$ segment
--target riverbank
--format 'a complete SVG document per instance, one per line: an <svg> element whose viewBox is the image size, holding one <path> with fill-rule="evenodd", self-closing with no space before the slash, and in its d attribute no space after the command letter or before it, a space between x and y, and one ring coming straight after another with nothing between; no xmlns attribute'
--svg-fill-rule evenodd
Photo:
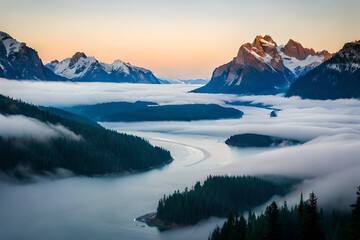
<svg viewBox="0 0 360 240"><path fill-rule="evenodd" d="M167 224L163 221L160 219L156 217L156 212L152 212L139 217L134 220L140 222L147 224L145 225L152 227L156 227L160 229L161 230L167 230L182 227L179 225L174 223L169 225L170 224Z"/></svg>

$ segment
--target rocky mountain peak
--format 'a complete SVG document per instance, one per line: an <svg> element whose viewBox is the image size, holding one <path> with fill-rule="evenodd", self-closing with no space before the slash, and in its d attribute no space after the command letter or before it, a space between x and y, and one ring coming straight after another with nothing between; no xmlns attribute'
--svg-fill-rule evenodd
<svg viewBox="0 0 360 240"><path fill-rule="evenodd" d="M236 64L252 66L259 71L263 71L264 69L268 69L269 67L274 68L282 72L286 69L282 63L281 58L277 51L277 45L270 35L266 35L264 37L257 35L252 44L250 43L246 43L241 46L238 52L238 54L235 60Z"/></svg>
<svg viewBox="0 0 360 240"><path fill-rule="evenodd" d="M345 44L343 48L332 57L332 58L308 72L304 75L298 78L290 87L286 95L287 96L299 96L303 98L318 99L328 99L351 98L360 98L360 41L354 41Z"/></svg>
<svg viewBox="0 0 360 240"><path fill-rule="evenodd" d="M12 38L10 35L4 32L0 31L0 41L8 38Z"/></svg>
<svg viewBox="0 0 360 240"><path fill-rule="evenodd" d="M262 51L269 54L273 52L274 52L275 48L277 45L270 35L265 35L263 38L261 35L257 35L252 44L252 47L256 48L259 52L262 52ZM263 55L261 53L259 54Z"/></svg>
<svg viewBox="0 0 360 240"><path fill-rule="evenodd" d="M342 58L346 59L348 61L356 63L360 63L360 40L356 40L358 41L354 41L346 43L342 49L338 52L338 55Z"/></svg>
<svg viewBox="0 0 360 240"><path fill-rule="evenodd" d="M322 50L324 51L317 52L317 55L324 56L324 60L322 61L325 61L329 59L334 55L330 53L326 50Z"/></svg>
<svg viewBox="0 0 360 240"><path fill-rule="evenodd" d="M84 52L76 52L71 58L71 64L75 64L80 58L87 58L87 57Z"/></svg>
<svg viewBox="0 0 360 240"><path fill-rule="evenodd" d="M281 50L285 55L292 57L294 57L299 60L304 60L310 55L317 55L313 48L304 48L301 43L298 42L293 40L294 39L290 39L287 43Z"/></svg>

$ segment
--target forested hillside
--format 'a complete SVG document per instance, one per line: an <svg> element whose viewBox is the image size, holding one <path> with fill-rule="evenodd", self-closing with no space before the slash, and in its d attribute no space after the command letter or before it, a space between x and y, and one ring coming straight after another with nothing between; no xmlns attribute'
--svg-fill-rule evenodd
<svg viewBox="0 0 360 240"><path fill-rule="evenodd" d="M247 211L266 202L274 195L282 195L288 192L293 183L292 181L287 181L280 183L276 183L272 181L248 176L239 176L235 177L225 176L209 176L202 185L198 182L190 190L186 188L184 192L176 191L171 195L163 197L158 204L156 217L165 223L163 225L173 225L171 224L186 225L193 224L201 220L206 219L212 216L225 217L230 211L237 212Z"/></svg>
<svg viewBox="0 0 360 240"><path fill-rule="evenodd" d="M41 173L54 171L59 168L69 169L76 174L91 176L137 170L143 170L162 165L171 161L171 156L169 152L161 148L152 146L144 139L134 136L118 133L118 132L106 129L96 123L66 112L49 109L42 110L35 106L0 95L0 113L6 117L11 116L17 116L21 115L31 119L35 119L45 124L63 128L76 134L77 138L71 138L60 134L57 136L46 139L46 141L31 137L24 137L4 136L0 134L0 153L1 157L0 166L0 170L6 173L20 177L30 172ZM17 127L21 129L22 125Z"/></svg>
<svg viewBox="0 0 360 240"><path fill-rule="evenodd" d="M260 239L269 240L323 240L327 239L332 240L356 240L360 239L360 186L357 195L357 199L355 203L351 205L352 212L335 210L327 208L319 208L316 195L312 192L305 202L302 195L299 204L291 208L288 207L286 202L280 207L274 202L267 207L265 211L257 216L253 212L249 212L247 219L243 215L238 216L231 212L222 227L216 227L210 235L208 240L256 240Z"/></svg>

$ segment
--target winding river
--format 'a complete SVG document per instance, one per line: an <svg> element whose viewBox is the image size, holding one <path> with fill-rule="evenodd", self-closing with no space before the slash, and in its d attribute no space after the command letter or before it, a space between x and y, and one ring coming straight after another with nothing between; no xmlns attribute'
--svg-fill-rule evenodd
<svg viewBox="0 0 360 240"><path fill-rule="evenodd" d="M17 184L1 183L0 190L1 199L0 204L0 239L7 239L138 239L207 239L209 233L217 224L221 224L222 219L211 219L190 227L162 232L134 220L137 217L156 210L157 202L164 194L169 194L176 190L192 186L198 181L204 180L208 175L212 174L220 167L235 161L241 161L241 157L259 153L259 149L239 150L226 146L223 139L216 137L199 135L136 131L132 125L127 130L127 124L113 124L103 124L107 127L144 137L153 144L170 150L174 159L172 163L161 168L145 172L118 176L111 176L96 178L74 177L53 180L45 179L40 179L35 183L23 185Z"/></svg>

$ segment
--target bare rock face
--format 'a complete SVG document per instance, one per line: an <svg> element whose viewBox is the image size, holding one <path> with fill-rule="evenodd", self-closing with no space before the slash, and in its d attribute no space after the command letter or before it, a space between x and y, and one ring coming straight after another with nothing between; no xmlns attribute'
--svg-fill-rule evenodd
<svg viewBox="0 0 360 240"><path fill-rule="evenodd" d="M319 52L315 52L315 50L311 48L304 48L301 43L297 42L292 39L291 38L288 42L281 50L284 54L290 57L293 57L299 60L305 60L308 56L312 55L313 56L324 56L324 61L325 61L332 57L332 54L325 50Z"/></svg>
<svg viewBox="0 0 360 240"><path fill-rule="evenodd" d="M81 52L77 52L71 57L70 64L70 65L74 65L80 58L86 58L88 57L84 54L86 53Z"/></svg>
<svg viewBox="0 0 360 240"><path fill-rule="evenodd" d="M285 55L292 57L294 57L299 60L304 60L310 55L314 55L316 54L314 50L311 48L305 48L299 43L291 39L288 42L281 50Z"/></svg>

